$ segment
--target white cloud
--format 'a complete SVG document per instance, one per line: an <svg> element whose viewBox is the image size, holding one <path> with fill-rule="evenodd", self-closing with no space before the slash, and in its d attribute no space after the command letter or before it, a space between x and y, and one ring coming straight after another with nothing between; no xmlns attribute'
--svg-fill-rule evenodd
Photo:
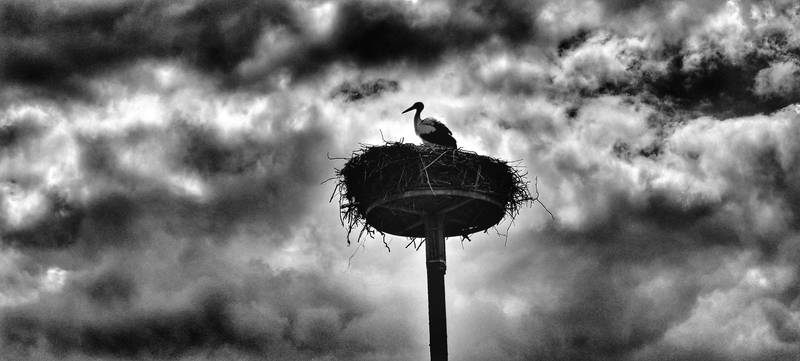
<svg viewBox="0 0 800 361"><path fill-rule="evenodd" d="M795 61L785 61L770 64L770 66L759 71L755 79L754 90L755 94L766 97L773 96L783 97L782 96L790 97L795 94L800 90L800 65Z"/></svg>

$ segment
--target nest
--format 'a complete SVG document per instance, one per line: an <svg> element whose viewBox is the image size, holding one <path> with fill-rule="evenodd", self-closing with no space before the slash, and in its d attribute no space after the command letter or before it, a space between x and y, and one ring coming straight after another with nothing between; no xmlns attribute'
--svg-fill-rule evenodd
<svg viewBox="0 0 800 361"><path fill-rule="evenodd" d="M403 214L382 215L390 221L382 223L374 214L368 214L371 206L394 199L399 195L412 193L428 194L425 207L429 207L432 200L439 202L448 197L441 196L431 197L436 192L445 192L477 195L494 205L485 212L472 214L470 221L448 232L466 237L471 233L487 229L506 217L513 219L523 204L538 200L538 190L535 199L529 192L524 173L504 161L467 151L436 146L422 146L396 142L378 146L365 145L354 153L341 169L336 170L337 183L331 201L338 192L342 224L348 228L348 245L352 231L360 229L357 243L365 233L373 237L375 232L397 234L403 236L420 237L420 231L412 231L414 226L425 229L421 222L412 223L404 233L388 230L386 225L413 221L403 219ZM418 205L405 203L401 206L413 208ZM481 210L480 206L470 205L472 209Z"/></svg>

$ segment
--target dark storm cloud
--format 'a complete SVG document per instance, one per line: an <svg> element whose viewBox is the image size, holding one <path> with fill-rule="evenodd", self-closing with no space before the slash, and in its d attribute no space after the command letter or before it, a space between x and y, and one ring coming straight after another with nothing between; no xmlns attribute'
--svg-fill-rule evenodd
<svg viewBox="0 0 800 361"><path fill-rule="evenodd" d="M587 145L571 148L572 138L562 139L547 156L531 151L528 158L548 158L557 177L549 181L538 178L542 197L559 198L553 211L562 220L511 241L517 244L512 252L498 252L486 247L479 250L493 255L468 259L483 266L472 274L476 288L457 284L462 293L476 292L490 299L512 300L490 318L507 318L505 322L483 323L486 335L465 342L496 346L499 351L472 357L482 349L462 351L468 360L505 359L600 360L770 360L791 360L797 354L798 300L797 235L800 231L798 193L800 148L796 145L798 117L794 106L769 115L719 121L709 117L688 121L667 134L658 156L614 159L614 139L622 133L612 123L599 126L593 118L626 118L626 112L617 108L608 113L587 106L584 114L574 117L576 137ZM747 353L746 346L727 346L738 337L750 337L756 328L769 332L764 341L778 345ZM648 128L647 112L638 115L637 126ZM559 189L568 188L574 193L562 198ZM570 213L572 204L579 204L577 217ZM546 192L543 184L555 184L559 187ZM513 300L530 300L529 304L516 305ZM595 134L602 134L599 146ZM787 274L771 273L774 268Z"/></svg>
<svg viewBox="0 0 800 361"><path fill-rule="evenodd" d="M607 11L613 14L619 14L630 15L631 12L640 11L648 11L660 14L670 9L670 7L681 3L685 3L692 7L700 15L706 15L725 3L724 1L718 0L711 1L673 0L666 1L650 0L602 0L601 3Z"/></svg>
<svg viewBox="0 0 800 361"><path fill-rule="evenodd" d="M104 308L112 307L119 304L128 304L138 292L135 279L130 275L118 270L113 270L108 272L100 274L82 283L78 282L75 286L80 293L84 294L88 301L94 304Z"/></svg>
<svg viewBox="0 0 800 361"><path fill-rule="evenodd" d="M665 220L659 217L641 215L630 220L631 224L616 230L591 235L592 240L576 240L568 237L562 238L549 232L536 233L530 241L550 240L545 247L537 247L529 252L541 252L555 259L547 261L526 252L504 260L500 273L490 272L486 279L502 279L505 283L484 287L483 292L492 292L496 295L514 294L506 285L534 284L527 278L544 277L560 287L554 293L558 295L552 302L542 306L547 312L540 312L536 306L516 318L529 339L518 340L509 339L504 347L518 355L517 359L602 360L701 360L705 358L689 355L718 353L709 344L695 350L665 347L660 344L670 330L688 320L696 310L699 300L713 292L723 292L730 286L714 284L707 279L745 246L738 244L729 216L717 221L720 234L689 230L683 227L646 228L648 223ZM768 316L775 332L791 337L796 322L779 306ZM773 355L776 360L790 359L791 351ZM661 354L642 356L642 350L659 349ZM530 269L546 269L547 275L531 275ZM506 330L495 339L503 340L514 331ZM718 355L719 360L730 359L729 355ZM756 361L762 358L741 358Z"/></svg>
<svg viewBox="0 0 800 361"><path fill-rule="evenodd" d="M34 137L39 134L41 127L33 122L25 120L21 120L0 126L0 152L2 152L19 145L25 141Z"/></svg>
<svg viewBox="0 0 800 361"><path fill-rule="evenodd" d="M684 69L685 52L672 55L669 59L667 71L661 74L644 74L643 85L645 90L661 101L665 101L681 109L689 109L723 118L773 112L800 100L800 95L791 93L760 96L754 92L756 79L761 70L769 67L771 61L778 60L774 57L760 54L755 51L744 55L743 62L728 58L719 51L715 51L691 69ZM790 57L795 58L799 49L786 49Z"/></svg>
<svg viewBox="0 0 800 361"><path fill-rule="evenodd" d="M200 173L213 185L219 189L209 202L185 205L181 213L186 212L187 220L201 215L206 222L201 228L216 234L226 234L232 225L252 223L268 224L276 231L289 233L292 221L297 221L307 210L309 198L308 187L317 185L325 178L322 165L326 160L323 155L330 141L328 131L322 127L311 126L296 132L287 132L270 140L244 139L226 143L217 138L215 134L191 128L187 130L175 155L178 164Z"/></svg>
<svg viewBox="0 0 800 361"><path fill-rule="evenodd" d="M653 0L602 0L598 1L603 11L602 21L599 28L610 29L624 29L623 32L638 33L638 28L649 27L657 33L653 35L671 42L680 41L698 32L699 28L728 6L736 6L741 8L743 12L748 12L748 1L731 2L722 0L667 0L663 1Z"/></svg>
<svg viewBox="0 0 800 361"><path fill-rule="evenodd" d="M385 92L396 92L399 88L399 83L394 80L380 78L374 80L363 82L359 84L353 84L350 82L345 82L340 85L331 92L331 98L341 97L346 101L350 102L357 101L374 96L379 96Z"/></svg>
<svg viewBox="0 0 800 361"><path fill-rule="evenodd" d="M0 40L3 44L0 60L0 76L5 82L28 87L35 93L59 96L91 96L85 82L95 76L142 59L155 58L172 58L181 59L208 73L224 76L229 75L240 62L250 56L264 26L275 23L292 28L294 19L289 6L280 1L209 1L172 3L133 1L65 7L21 1L6 1L0 5Z"/></svg>
<svg viewBox="0 0 800 361"><path fill-rule="evenodd" d="M551 91L578 94L584 97L612 94L640 98L646 102L660 107L661 112L687 112L693 115L710 115L720 118L725 118L773 112L800 100L800 92L793 84L797 80L800 58L800 49L786 40L791 35L784 30L777 29L754 35L751 48L738 53L732 53L714 40L704 40L699 48L689 44L689 40L684 39L677 43L662 42L653 46L657 51L644 51L632 49L617 49L620 53L615 55L630 58L624 65L626 69L615 72L607 71L609 60L594 47L607 46L609 42L620 41L623 37L596 35L594 41L586 42L591 33L581 30L560 42L557 51L563 62L578 51L583 56L577 66L564 76L568 88L563 89L564 84L555 84ZM595 80L587 84L581 83L571 79L589 76ZM652 64L666 64L662 68ZM598 52L592 58L592 52Z"/></svg>
<svg viewBox="0 0 800 361"><path fill-rule="evenodd" d="M578 47L585 42L590 34L591 36L591 31L587 29L579 29L578 31L566 38L560 40L557 45L557 53L560 57L565 53Z"/></svg>
<svg viewBox="0 0 800 361"><path fill-rule="evenodd" d="M4 349L23 359L36 359L36 352L52 355L77 355L81 357L166 358L192 357L226 349L239 357L263 357L296 360L331 355L348 358L381 351L361 339L368 331L361 322L375 317L371 300L357 295L352 286L317 271L274 270L256 260L246 265L220 259L234 236L258 240L260 244L286 242L308 211L314 190L325 177L328 161L324 155L330 143L326 128L315 124L298 130L284 129L266 135L225 138L215 129L179 121L165 129L136 128L118 135L77 136L82 177L94 190L86 202L63 203L25 228L1 234L10 247L34 256L25 259L42 278L51 261L75 272L55 298L45 293L39 301L1 308L0 335ZM121 161L124 150L143 142L163 145L163 149L148 148L165 156L169 169L197 175L209 186L206 198L196 199L166 187L158 177L152 178ZM394 327L383 327L399 344L409 345L408 325L401 323ZM54 231L69 226L69 237L63 239ZM61 312L77 304L76 312ZM274 129L283 127L275 120Z"/></svg>
<svg viewBox="0 0 800 361"><path fill-rule="evenodd" d="M209 176L229 174L233 175L242 174L253 170L264 153L277 146L244 140L235 145L221 141L213 131L197 127L185 126L180 126L178 131L182 133L180 141L182 142L178 155L178 163L205 176Z"/></svg>
<svg viewBox="0 0 800 361"><path fill-rule="evenodd" d="M800 231L797 183L800 179L800 152L794 141L798 130L796 113L792 109L784 113L752 119L707 120L712 135L703 135L694 128L669 136L664 154L673 162L689 166L704 177L721 178L729 185L714 185L720 195L710 196L685 183L675 188L633 181L642 188L632 192L618 177L619 169L589 165L568 159L556 163L561 179L575 179L585 219L577 225L555 224L531 234L530 240L540 245L505 260L483 278L504 280L508 284L532 284L540 278L558 297L550 303L529 309L530 336L542 342L519 359L606 360L700 360L705 359L792 360L799 344L796 310L798 299L796 236ZM676 337L675 330L685 327L694 332L683 338L708 333L713 326L701 327L715 317L740 318L746 304L758 315L743 322L744 331L728 325L733 321L718 321L729 328L719 333L747 334L757 322L782 346L749 354L740 349L728 351L727 346L713 344L713 338L697 341L683 339L680 348L665 341ZM519 296L515 290L500 283L489 286L492 293ZM733 314L706 314L704 307L718 307ZM766 271L775 266L789 273L783 279ZM685 148L676 144L697 136L696 147ZM786 220L766 227L758 225L766 219ZM664 166L660 161L647 159L641 164ZM734 265L745 256L753 258L742 265ZM744 281L732 270L752 278ZM724 128L731 133L715 133Z"/></svg>
<svg viewBox="0 0 800 361"><path fill-rule="evenodd" d="M567 293L559 299L563 303L556 312L547 315L545 323L555 331L546 337L551 342L563 342L558 353L569 355L570 359L600 360L605 359L622 359L634 352L661 339L666 331L674 324L684 321L689 315L694 306L701 287L697 280L686 280L679 284L671 286L671 294L658 301L637 294L635 288L641 285L642 281L629 269L634 265L618 264L606 264L596 267L590 267L581 271Z"/></svg>
<svg viewBox="0 0 800 361"><path fill-rule="evenodd" d="M30 347L45 347L55 354L63 354L78 351L88 355L109 355L119 357L164 357L173 358L197 349L231 346L244 349L257 349L260 343L268 340L248 339L247 335L237 334L225 309L228 302L222 294L204 297L196 301L196 307L177 311L167 311L121 316L117 319L89 322L66 318L54 320L41 318L34 312L22 311L5 315L3 330L3 338L7 345Z"/></svg>
<svg viewBox="0 0 800 361"><path fill-rule="evenodd" d="M725 255L733 254L741 245L733 223L723 211L723 205L715 202L682 203L671 195L649 192L635 199L622 192L609 195L604 202L607 207L593 215L589 223L574 231L554 230L534 235L535 240L549 239L547 248L552 247L570 255L571 266L550 265L565 291L560 294L552 310L536 321L548 330L538 335L546 346L531 350L527 357L572 360L626 360L642 349L657 343L671 327L684 321L689 317L704 289L703 282L697 275L716 269ZM520 272L516 267L528 267L525 256L520 256L519 262L509 262L508 275L497 275L501 280ZM665 283L649 286L654 279L664 279ZM708 259L702 264L697 260L703 257Z"/></svg>
<svg viewBox="0 0 800 361"><path fill-rule="evenodd" d="M86 81L142 59L180 59L205 73L219 78L226 87L260 81L237 74L237 67L254 55L259 39L266 29L280 27L295 35L298 50L287 55L277 69L266 69L267 74L285 68L300 77L314 73L335 62L353 62L358 65L367 66L406 62L419 65L435 65L449 51L470 49L495 35L512 43L529 41L534 32L533 10L526 2L502 1L498 2L480 1L451 4L453 14L440 22L422 23L407 8L397 4L350 1L339 4L333 29L320 40L313 40L301 26L295 8L281 1L207 1L176 3L130 1L112 4L77 6L65 9L20 1L3 2L0 8L1 23L0 38L4 44L0 66L0 77L8 83L23 86L34 93L59 97L92 97Z"/></svg>
<svg viewBox="0 0 800 361"><path fill-rule="evenodd" d="M0 229L0 238L3 244L15 247L30 248L59 248L71 245L76 240L84 215L83 209L71 204L61 196L54 194L49 194L48 199L47 211L32 224L19 228L12 228Z"/></svg>
<svg viewBox="0 0 800 361"><path fill-rule="evenodd" d="M321 42L311 44L290 57L284 65L299 76L316 72L332 62L351 62L359 66L372 66L388 64L406 64L424 67L437 64L449 53L470 50L495 36L513 45L531 41L535 31L535 5L529 2L506 0L502 1L470 1L449 3L450 15L431 21L422 21L408 8L392 2L384 3L361 1L346 1L339 6L331 34Z"/></svg>
<svg viewBox="0 0 800 361"><path fill-rule="evenodd" d="M216 274L212 285L192 290L189 298L170 306L148 304L130 276L114 270L68 284L61 298L5 310L0 334L5 346L27 349L45 349L53 354L62 355L76 353L93 356L173 358L206 352L224 347L231 348L244 355L269 355L283 359L294 359L292 355L353 355L372 350L369 346L354 338L341 335L343 329L373 311L367 304L352 297L349 290L336 280L323 278L315 274L290 271L276 272L258 265L252 265L243 279L229 284L223 274ZM95 312L51 313L71 304L92 305ZM184 263L182 267L197 267L189 263Z"/></svg>
<svg viewBox="0 0 800 361"><path fill-rule="evenodd" d="M114 248L138 248L149 244L149 232L165 228L176 235L218 237L220 242L235 229L254 224L281 233L289 233L291 220L295 221L307 210L308 186L317 185L325 176L321 170L329 138L323 127L311 127L297 131L288 131L269 139L246 137L224 140L212 129L177 122L166 132L138 129L121 136L80 137L80 163L86 180L95 190L95 194L87 201L69 200L59 195L50 195L46 213L33 222L16 228L0 230L3 243L22 248L54 248L75 247L86 255L96 255ZM153 178L120 164L120 153L127 147L149 141L164 143L164 149L150 148L154 152L166 152L169 167L200 176L209 186L209 198L198 200L176 192L157 177Z"/></svg>
<svg viewBox="0 0 800 361"><path fill-rule="evenodd" d="M660 7L662 6L663 1L639 0L606 0L602 2L608 10L617 12L618 11L622 12L634 10L649 6Z"/></svg>
<svg viewBox="0 0 800 361"><path fill-rule="evenodd" d="M766 302L763 307L764 312L778 340L787 343L800 343L800 324L793 319L786 305L776 302Z"/></svg>

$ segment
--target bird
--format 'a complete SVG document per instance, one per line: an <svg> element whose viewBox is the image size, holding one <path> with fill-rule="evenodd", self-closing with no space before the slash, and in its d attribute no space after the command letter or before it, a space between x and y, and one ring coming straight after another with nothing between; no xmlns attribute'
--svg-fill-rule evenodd
<svg viewBox="0 0 800 361"><path fill-rule="evenodd" d="M452 148L457 148L457 141L452 137L452 133L444 124L433 118L421 119L421 111L423 110L424 106L422 102L415 102L411 107L402 112L403 114L412 110L416 110L414 118L414 129L416 134L422 139L424 144L429 145L437 145Z"/></svg>

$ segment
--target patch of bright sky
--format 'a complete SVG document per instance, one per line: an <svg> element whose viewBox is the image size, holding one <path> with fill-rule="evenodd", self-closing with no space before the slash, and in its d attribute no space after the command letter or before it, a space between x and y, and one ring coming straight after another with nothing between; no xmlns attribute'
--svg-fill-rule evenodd
<svg viewBox="0 0 800 361"><path fill-rule="evenodd" d="M43 290L49 292L56 292L60 291L63 287L66 281L69 274L67 270L62 269L58 267L52 267L47 269L40 282Z"/></svg>
<svg viewBox="0 0 800 361"><path fill-rule="evenodd" d="M209 195L209 189L208 184L203 181L198 175L178 174L172 173L163 178L166 183L167 183L169 188L175 193L183 196L192 198L197 201L203 201L207 199Z"/></svg>
<svg viewBox="0 0 800 361"><path fill-rule="evenodd" d="M0 190L3 199L0 203L0 212L9 224L14 226L19 227L35 222L37 218L49 209L49 203L46 198L46 193L53 192L68 196L75 181L79 176L77 150L71 135L64 133L68 126L59 122L57 125L44 130L40 140L39 146L24 147L0 159L0 179L2 183Z"/></svg>
<svg viewBox="0 0 800 361"><path fill-rule="evenodd" d="M308 24L313 34L319 37L323 37L328 34L329 34L333 26L336 14L336 2L332 1L327 1L312 5L307 13L309 16Z"/></svg>
<svg viewBox="0 0 800 361"><path fill-rule="evenodd" d="M599 2L595 1L574 0L556 1L547 2L541 9L535 22L540 25L536 28L548 33L555 39L562 38L568 36L581 27L592 28L597 26L601 20L600 14L603 12L603 5Z"/></svg>
<svg viewBox="0 0 800 361"><path fill-rule="evenodd" d="M741 14L740 3L731 0L715 14L710 15L699 31L695 31L685 40L686 46L685 53L690 54L684 57L683 67L687 72L700 66L706 57L713 56L714 52L721 50L726 57L733 59L739 59L749 45L746 39L750 31Z"/></svg>
<svg viewBox="0 0 800 361"><path fill-rule="evenodd" d="M0 185L0 195L2 195L2 214L6 224L12 228L24 227L36 221L48 208L49 203L46 196L37 190L26 190L14 184L5 183Z"/></svg>
<svg viewBox="0 0 800 361"><path fill-rule="evenodd" d="M98 135L125 134L130 128L138 126L149 126L164 125L165 120L170 118L164 113L163 96L153 93L136 93L121 97L114 97L108 104L108 108L100 109L93 107L82 108L73 113L73 117L76 131L88 135Z"/></svg>
<svg viewBox="0 0 800 361"><path fill-rule="evenodd" d="M4 110L0 116L0 124L5 125L19 119L23 119L28 122L45 122L52 121L52 118L58 113L58 109L56 107L43 104L29 103L18 103L10 106Z"/></svg>

